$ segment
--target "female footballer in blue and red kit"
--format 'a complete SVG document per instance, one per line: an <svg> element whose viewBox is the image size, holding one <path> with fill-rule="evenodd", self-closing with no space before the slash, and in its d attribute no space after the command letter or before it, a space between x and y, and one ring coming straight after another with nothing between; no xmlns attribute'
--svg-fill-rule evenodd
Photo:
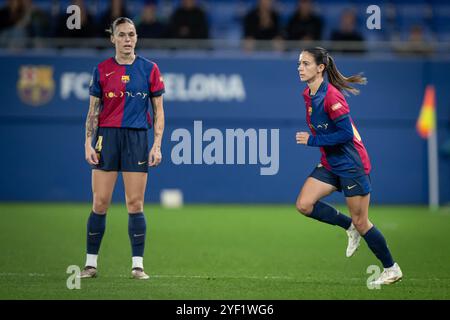
<svg viewBox="0 0 450 320"><path fill-rule="evenodd" d="M371 250L383 265L384 271L371 285L390 284L402 279L402 272L399 266L393 259L384 237L380 231L369 221L368 215L371 187L370 175L371 165L366 149L351 117L349 107L342 92L348 91L354 94L360 93L357 89L350 86L351 83L365 84L367 80L360 75L344 77L337 69L333 59L325 49L318 47L302 51L299 57L298 68L300 79L308 84L303 93L306 109L306 117L311 133L303 132L296 132L296 143L320 148L321 156L320 164L315 168L305 182L297 199L296 206L299 212L309 217L328 224L340 226L347 232L348 238L347 257L351 257L357 249L362 236ZM351 219L320 199L337 190L344 192ZM326 72L328 80L323 78Z"/></svg>
<svg viewBox="0 0 450 320"><path fill-rule="evenodd" d="M90 105L86 123L85 158L92 167L93 208L87 223L87 255L85 267L81 274L81 278L91 278L97 276L97 259L101 241L105 230L106 215L119 172L122 172L125 190L125 198L129 215L128 230L132 252L132 277L138 279L148 279L149 277L144 271L143 260L146 235L146 221L143 211L144 200L148 171L148 166L157 166L161 161L161 143L164 127L164 115L162 94L164 93L164 84L157 64L135 54L134 50L137 40L135 25L130 19L122 17L115 20L110 29L112 42L116 50L115 56L100 63L94 70L90 88ZM148 129L153 126L154 132L153 147L149 150ZM153 111L153 121L148 110L151 103Z"/></svg>

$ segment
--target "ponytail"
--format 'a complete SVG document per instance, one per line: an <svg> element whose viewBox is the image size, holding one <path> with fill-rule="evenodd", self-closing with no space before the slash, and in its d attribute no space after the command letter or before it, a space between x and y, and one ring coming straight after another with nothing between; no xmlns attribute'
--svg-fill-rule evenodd
<svg viewBox="0 0 450 320"><path fill-rule="evenodd" d="M349 83L363 84L367 84L367 78L363 77L361 73L347 77L341 74L337 68L333 58L328 55L328 64L325 69L326 70L329 82L335 87L341 91L345 93L347 91L357 96L360 92L360 90L349 85Z"/></svg>
<svg viewBox="0 0 450 320"><path fill-rule="evenodd" d="M342 92L347 95L347 91L355 95L359 94L360 90L349 85L349 84L353 83L360 84L367 84L367 79L360 74L350 76L346 77L339 72L333 59L326 49L319 47L315 47L313 48L306 49L303 51L310 53L314 58L317 65L322 64L325 66L324 72L326 71L328 77L328 81L335 87Z"/></svg>

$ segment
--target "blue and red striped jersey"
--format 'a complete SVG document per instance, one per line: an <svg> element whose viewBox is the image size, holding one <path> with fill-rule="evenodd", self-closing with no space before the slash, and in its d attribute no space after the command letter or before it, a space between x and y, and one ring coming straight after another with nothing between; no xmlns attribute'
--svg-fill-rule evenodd
<svg viewBox="0 0 450 320"><path fill-rule="evenodd" d="M348 177L355 177L370 173L371 165L369 157L361 138L351 117L349 107L343 95L340 91L324 79L315 95L310 95L308 86L303 93L306 109L306 119L312 135L308 141L308 145L315 146L319 146L321 151L321 164L326 168L339 176Z"/></svg>
<svg viewBox="0 0 450 320"><path fill-rule="evenodd" d="M94 69L92 78L89 89L90 95L97 97L101 99L101 111L99 117L99 127L114 127L147 129L152 127L152 122L149 110L149 102L152 97L160 96L165 92L164 83L157 64L137 55L134 61L131 65L122 65L117 62L114 57L108 59L100 63Z"/></svg>

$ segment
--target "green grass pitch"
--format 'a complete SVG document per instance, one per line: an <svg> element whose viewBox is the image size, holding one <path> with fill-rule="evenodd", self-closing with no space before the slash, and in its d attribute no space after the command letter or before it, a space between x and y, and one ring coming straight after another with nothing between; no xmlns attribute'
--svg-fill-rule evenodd
<svg viewBox="0 0 450 320"><path fill-rule="evenodd" d="M368 265L379 264L363 240L355 256L349 259L345 257L346 235L342 229L323 224L297 214L293 206L190 205L178 210L168 210L155 205L145 207L148 227L144 266L152 278L147 282L129 279L131 265L129 241L127 231L128 218L125 205L114 204L108 212L106 231L99 256L99 277L95 279L82 279L80 290L69 290L66 286L67 275L66 270L69 265L83 266L85 258L85 227L90 208L89 204L16 204L2 203L0 209L0 299L245 299L450 299L450 211L446 209L431 213L424 207L371 207L370 218L384 233L395 259L399 262L404 274L403 282L370 291L366 286Z"/></svg>

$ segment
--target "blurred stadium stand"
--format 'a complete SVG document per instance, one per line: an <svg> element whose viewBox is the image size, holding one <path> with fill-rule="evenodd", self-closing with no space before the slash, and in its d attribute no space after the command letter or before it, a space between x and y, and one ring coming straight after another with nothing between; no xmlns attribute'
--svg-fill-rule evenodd
<svg viewBox="0 0 450 320"><path fill-rule="evenodd" d="M423 37L423 43L426 49L432 49L434 53L447 55L450 51L450 1L426 0L398 0L384 1L379 5L381 9L381 30L369 30L366 26L366 8L373 3L367 0L357 1L344 1L318 0L313 2L316 13L322 18L324 25L321 46L332 47L332 43L327 42L330 38L332 30L339 27L341 14L347 9L353 9L357 14L357 29L362 35L365 40L364 46L370 52L390 52L394 49L403 45L409 38L412 30L422 29L420 33ZM257 4L258 0L217 0L213 1L197 0L197 4L205 10L208 18L210 39L205 41L176 41L178 39L142 41L140 44L142 48L156 48L169 49L190 47L223 50L228 49L240 50L243 33L242 25L245 14ZM73 46L91 47L94 42L97 48L109 47L106 35L103 31L107 26L99 25L102 17L110 5L110 1L102 0L84 1L89 12L94 18L97 32L90 36L104 38L100 41L85 41L81 39L57 40L53 39L49 42L44 39L56 35L57 17L65 14L65 9L74 1L34 0L10 0L10 2L21 2L26 3L27 8L35 7L40 9L46 16L46 23L50 22L42 33L31 37L33 41L25 41L22 47L54 47L57 41L60 47L68 45ZM158 21L167 24L171 15L180 4L181 0L174 1L164 0L130 0L124 2L130 17L138 21L143 8L148 3L155 4ZM297 6L298 0L279 0L273 2L273 7L279 14L283 29L289 18L294 12ZM5 33L5 27L0 33L0 47L12 47L16 50L22 46L16 42L10 40L11 36L7 37L1 35ZM299 45L298 41L290 42L285 42L282 48L298 49ZM35 25L28 28L21 36L30 39L30 29L37 29ZM0 0L0 7L6 6L8 0ZM272 50L273 46L268 44L262 48ZM345 48L353 43L346 43Z"/></svg>

